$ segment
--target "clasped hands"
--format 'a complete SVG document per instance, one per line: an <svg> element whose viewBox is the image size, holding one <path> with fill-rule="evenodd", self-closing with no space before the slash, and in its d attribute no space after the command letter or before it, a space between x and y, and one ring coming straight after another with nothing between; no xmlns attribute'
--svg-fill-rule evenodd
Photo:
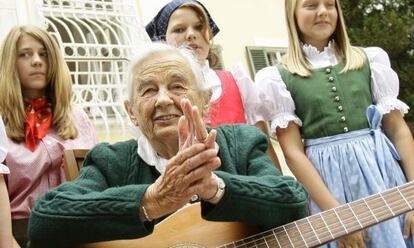
<svg viewBox="0 0 414 248"><path fill-rule="evenodd" d="M164 173L152 184L148 188L141 204L146 204L145 207L151 219L157 218L173 212L179 209L189 202L192 196L197 195L202 199L210 199L216 194L218 187L218 183L213 171L222 164L215 148L215 143L217 132L213 129L208 134L201 116L197 107L192 105L188 99L182 99L180 103L184 114L179 120L178 125L179 149L176 155L171 158L167 163Z"/></svg>

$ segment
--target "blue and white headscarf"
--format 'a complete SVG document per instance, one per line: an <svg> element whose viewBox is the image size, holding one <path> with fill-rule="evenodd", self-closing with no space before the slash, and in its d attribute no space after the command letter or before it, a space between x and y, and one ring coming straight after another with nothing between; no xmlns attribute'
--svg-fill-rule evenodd
<svg viewBox="0 0 414 248"><path fill-rule="evenodd" d="M208 21L209 26L214 37L219 31L219 29L215 23L212 19L208 11L199 1L193 0L173 0L163 7L153 19L146 26L146 31L153 42L154 41L166 41L166 34L169 20L171 15L175 10L181 6L186 3L191 3L189 2L195 3L201 6L204 10L207 15Z"/></svg>

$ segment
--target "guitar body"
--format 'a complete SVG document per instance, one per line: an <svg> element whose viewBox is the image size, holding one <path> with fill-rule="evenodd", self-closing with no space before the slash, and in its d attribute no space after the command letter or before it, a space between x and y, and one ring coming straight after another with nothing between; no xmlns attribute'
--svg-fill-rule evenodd
<svg viewBox="0 0 414 248"><path fill-rule="evenodd" d="M257 233L257 229L238 222L217 222L207 221L201 218L201 208L199 202L181 209L164 220L155 226L154 231L151 235L138 239L128 240L122 240L85 244L78 248L141 248L150 247L165 248L169 247L180 248L187 248L216 247L251 235Z"/></svg>

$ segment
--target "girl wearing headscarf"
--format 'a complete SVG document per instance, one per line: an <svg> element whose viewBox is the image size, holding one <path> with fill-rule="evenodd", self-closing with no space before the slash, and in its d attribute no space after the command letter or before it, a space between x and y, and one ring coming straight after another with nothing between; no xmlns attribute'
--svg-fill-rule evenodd
<svg viewBox="0 0 414 248"><path fill-rule="evenodd" d="M213 43L213 38L220 30L210 15L208 11L199 1L193 0L174 0L164 6L146 27L146 30L152 41L165 41L170 44L177 46L188 46L194 51L203 69L203 73L207 83L204 87L211 90L211 103L208 116L203 119L208 126L214 127L223 124L248 123L256 126L260 128L267 134L269 133L267 125L257 113L259 113L258 109L261 105L253 83L240 66L236 66L232 72L215 70L211 68L218 62L217 57L211 48ZM281 169L275 152L272 146L269 145L268 153L279 170Z"/></svg>

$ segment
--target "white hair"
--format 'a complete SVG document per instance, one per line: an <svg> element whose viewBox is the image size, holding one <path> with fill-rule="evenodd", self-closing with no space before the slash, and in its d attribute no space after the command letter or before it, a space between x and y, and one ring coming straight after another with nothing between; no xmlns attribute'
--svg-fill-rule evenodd
<svg viewBox="0 0 414 248"><path fill-rule="evenodd" d="M200 91L205 91L209 90L206 86L205 79L200 66L191 48L183 46L179 47L178 48L167 44L163 42L153 42L149 44L141 47L140 48L133 58L130 63L127 79L127 90L126 94L128 95L128 101L133 102L134 86L134 77L135 69L136 65L149 58L157 54L163 53L176 54L180 55L182 57L187 61L190 68L194 75L196 80L195 84Z"/></svg>

